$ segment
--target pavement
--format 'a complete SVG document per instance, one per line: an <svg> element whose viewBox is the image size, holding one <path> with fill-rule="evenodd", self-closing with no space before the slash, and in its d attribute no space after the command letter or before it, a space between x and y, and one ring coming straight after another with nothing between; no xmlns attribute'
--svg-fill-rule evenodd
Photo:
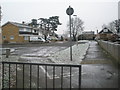
<svg viewBox="0 0 120 90"><path fill-rule="evenodd" d="M93 41L91 41L85 57L82 61L81 63L82 67L82 88L118 88L119 84L118 86L118 65L114 62L116 62L115 59L114 59L106 52L99 46L97 42Z"/></svg>

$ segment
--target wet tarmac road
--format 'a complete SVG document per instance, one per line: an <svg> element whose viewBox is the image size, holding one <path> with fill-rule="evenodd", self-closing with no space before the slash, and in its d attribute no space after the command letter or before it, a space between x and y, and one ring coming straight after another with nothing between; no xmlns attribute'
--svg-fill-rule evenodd
<svg viewBox="0 0 120 90"><path fill-rule="evenodd" d="M92 41L91 40L89 48L85 57L81 63L82 63L82 88L118 88L119 84L118 86L118 71L117 64L112 63L115 62L113 58L100 47L97 43L98 42Z"/></svg>

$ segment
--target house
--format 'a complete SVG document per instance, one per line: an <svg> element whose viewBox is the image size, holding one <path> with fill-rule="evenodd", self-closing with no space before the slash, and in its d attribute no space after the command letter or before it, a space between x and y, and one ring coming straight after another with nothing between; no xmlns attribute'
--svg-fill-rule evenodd
<svg viewBox="0 0 120 90"><path fill-rule="evenodd" d="M104 28L97 34L96 38L99 39L106 40L110 40L114 33L107 28L106 27Z"/></svg>
<svg viewBox="0 0 120 90"><path fill-rule="evenodd" d="M94 31L84 31L84 33L83 31L81 35L79 35L78 39L89 40L94 40L95 36Z"/></svg>
<svg viewBox="0 0 120 90"><path fill-rule="evenodd" d="M30 39L30 36L35 36L39 35L39 29L35 28L32 27L27 25L28 24L23 23L9 22L8 22L3 25L2 26L2 32L1 30L2 34L2 43L28 43Z"/></svg>

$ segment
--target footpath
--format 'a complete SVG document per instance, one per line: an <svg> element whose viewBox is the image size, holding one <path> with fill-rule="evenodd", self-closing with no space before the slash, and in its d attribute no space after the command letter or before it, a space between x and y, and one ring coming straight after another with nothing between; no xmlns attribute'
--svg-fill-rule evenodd
<svg viewBox="0 0 120 90"><path fill-rule="evenodd" d="M115 60L107 53L99 46L97 42L93 41L91 41L85 57L82 61L81 63L82 67L82 88L118 88L119 86L118 78L119 80L118 76L119 78L118 70L118 66L115 62L117 61Z"/></svg>

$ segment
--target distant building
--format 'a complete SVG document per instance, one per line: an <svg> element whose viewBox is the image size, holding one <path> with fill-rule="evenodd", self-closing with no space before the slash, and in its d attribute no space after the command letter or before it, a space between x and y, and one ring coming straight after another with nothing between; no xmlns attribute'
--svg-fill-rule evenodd
<svg viewBox="0 0 120 90"><path fill-rule="evenodd" d="M111 39L111 38L114 33L107 28L106 27L104 28L97 34L96 39L108 40Z"/></svg>
<svg viewBox="0 0 120 90"><path fill-rule="evenodd" d="M26 25L28 24L23 23L9 22L8 22L2 26L2 43L25 43L29 42L30 38L30 36L38 36L39 34L38 29L37 28L33 28L33 27Z"/></svg>
<svg viewBox="0 0 120 90"><path fill-rule="evenodd" d="M81 35L79 35L78 39L89 40L94 40L95 36L94 31L84 31L84 33L83 31Z"/></svg>

